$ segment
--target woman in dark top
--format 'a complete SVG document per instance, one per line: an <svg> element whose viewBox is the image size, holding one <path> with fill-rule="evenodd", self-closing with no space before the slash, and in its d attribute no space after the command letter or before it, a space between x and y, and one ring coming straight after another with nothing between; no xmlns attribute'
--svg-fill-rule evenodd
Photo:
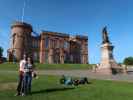
<svg viewBox="0 0 133 100"><path fill-rule="evenodd" d="M27 63L24 69L24 74L23 87L23 91L22 96L29 94L30 94L31 90L32 74L34 70L34 66L33 61L29 56L27 59Z"/></svg>

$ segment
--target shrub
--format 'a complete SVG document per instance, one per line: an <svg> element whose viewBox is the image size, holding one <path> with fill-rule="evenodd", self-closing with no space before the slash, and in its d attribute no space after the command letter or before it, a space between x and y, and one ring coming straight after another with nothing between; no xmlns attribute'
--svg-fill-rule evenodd
<svg viewBox="0 0 133 100"><path fill-rule="evenodd" d="M126 65L133 65L133 57L128 57L124 59L123 63Z"/></svg>

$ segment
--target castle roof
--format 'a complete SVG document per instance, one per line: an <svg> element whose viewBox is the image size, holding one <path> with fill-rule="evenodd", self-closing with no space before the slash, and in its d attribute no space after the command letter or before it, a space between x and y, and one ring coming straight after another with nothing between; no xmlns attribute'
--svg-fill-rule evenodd
<svg viewBox="0 0 133 100"><path fill-rule="evenodd" d="M29 24L25 22L17 21L16 21L12 23L11 28L18 27L22 27L31 29L31 31L33 31L32 28L33 27Z"/></svg>

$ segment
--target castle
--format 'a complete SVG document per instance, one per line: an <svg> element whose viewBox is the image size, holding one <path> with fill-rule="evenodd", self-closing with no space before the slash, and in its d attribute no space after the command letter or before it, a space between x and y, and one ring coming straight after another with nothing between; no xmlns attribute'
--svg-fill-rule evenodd
<svg viewBox="0 0 133 100"><path fill-rule="evenodd" d="M73 37L68 34L63 33L46 31L42 31L39 36L33 36L32 34L33 30L31 25L27 23L23 22L14 22L11 26L11 45L9 49L8 50L8 60L11 61L14 59L18 61L22 58L24 54L28 55L33 57L34 61L38 61L41 63L47 63L51 64L60 63L60 64L67 63L76 63L87 64L88 62L88 37L86 36L77 35Z"/></svg>

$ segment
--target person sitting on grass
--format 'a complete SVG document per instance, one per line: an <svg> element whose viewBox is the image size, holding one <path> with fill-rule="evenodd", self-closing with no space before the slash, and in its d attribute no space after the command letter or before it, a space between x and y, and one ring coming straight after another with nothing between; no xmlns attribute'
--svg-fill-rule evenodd
<svg viewBox="0 0 133 100"><path fill-rule="evenodd" d="M60 84L64 84L66 80L66 76L64 75L63 74L60 80Z"/></svg>
<svg viewBox="0 0 133 100"><path fill-rule="evenodd" d="M88 77L83 77L81 78L79 83L82 84L89 84L90 83L87 78Z"/></svg>
<svg viewBox="0 0 133 100"><path fill-rule="evenodd" d="M87 78L88 77L83 77L79 79L72 79L72 77L67 77L63 75L62 76L61 80L60 78L60 83L66 85L75 85L76 86L80 84L89 84L90 83Z"/></svg>
<svg viewBox="0 0 133 100"><path fill-rule="evenodd" d="M60 80L60 83L63 84L68 85L72 85L73 83L73 81L71 77L67 77L64 75L63 74Z"/></svg>

